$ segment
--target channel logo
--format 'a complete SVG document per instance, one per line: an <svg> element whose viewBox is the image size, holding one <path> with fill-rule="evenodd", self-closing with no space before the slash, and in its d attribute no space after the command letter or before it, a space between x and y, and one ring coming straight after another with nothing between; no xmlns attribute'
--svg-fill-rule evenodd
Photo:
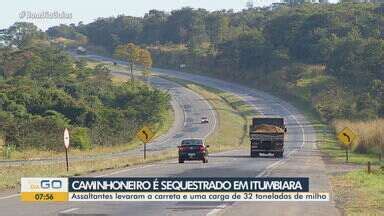
<svg viewBox="0 0 384 216"><path fill-rule="evenodd" d="M44 202L49 202L56 201L60 202L64 201L68 201L68 178L53 178L41 177L39 178L21 178L21 201Z"/></svg>
<svg viewBox="0 0 384 216"><path fill-rule="evenodd" d="M42 180L40 183L41 188L44 189L61 189L63 185L61 180Z"/></svg>
<svg viewBox="0 0 384 216"><path fill-rule="evenodd" d="M27 192L67 192L68 190L68 179L66 178L22 178L21 181L21 187L22 191Z"/></svg>

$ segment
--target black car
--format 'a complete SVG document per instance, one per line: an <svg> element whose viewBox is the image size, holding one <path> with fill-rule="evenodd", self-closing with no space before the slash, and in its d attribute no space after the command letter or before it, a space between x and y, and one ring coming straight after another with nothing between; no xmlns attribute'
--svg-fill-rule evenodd
<svg viewBox="0 0 384 216"><path fill-rule="evenodd" d="M208 118L206 117L202 117L201 120L201 124L208 124L209 122Z"/></svg>
<svg viewBox="0 0 384 216"><path fill-rule="evenodd" d="M178 146L179 151L179 163L184 163L185 160L200 160L204 162L202 163L207 163L208 161L208 147L210 146L205 146L204 141L201 139L183 139L180 146Z"/></svg>

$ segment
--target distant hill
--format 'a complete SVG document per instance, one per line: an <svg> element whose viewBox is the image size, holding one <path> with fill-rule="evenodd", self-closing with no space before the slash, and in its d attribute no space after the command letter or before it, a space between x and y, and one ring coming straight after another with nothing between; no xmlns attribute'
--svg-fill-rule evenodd
<svg viewBox="0 0 384 216"><path fill-rule="evenodd" d="M154 58L154 64L158 66L199 72L225 79L244 83L281 94L293 96L310 104L326 121L337 118L358 119L370 119L384 116L384 5L369 3L364 4L350 3L338 4L304 4L293 7L281 6L274 8L253 8L237 12L229 10L209 12L203 9L182 8L168 13L152 9L143 17L122 16L98 19L90 24L52 27L46 32L55 36L82 35L86 37L89 44L101 47L112 54L116 46L130 42L149 47ZM180 65L186 66L180 69Z"/></svg>

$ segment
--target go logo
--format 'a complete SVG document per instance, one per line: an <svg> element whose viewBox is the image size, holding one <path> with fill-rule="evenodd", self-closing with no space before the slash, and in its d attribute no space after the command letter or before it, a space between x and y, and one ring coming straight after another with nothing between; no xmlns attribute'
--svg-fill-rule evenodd
<svg viewBox="0 0 384 216"><path fill-rule="evenodd" d="M42 189L58 189L62 188L62 181L60 180L41 180L40 185Z"/></svg>

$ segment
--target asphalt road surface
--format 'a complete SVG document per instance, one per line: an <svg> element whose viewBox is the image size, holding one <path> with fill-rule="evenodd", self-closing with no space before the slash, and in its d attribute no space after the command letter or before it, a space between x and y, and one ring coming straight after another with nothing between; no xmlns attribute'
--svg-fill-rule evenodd
<svg viewBox="0 0 384 216"><path fill-rule="evenodd" d="M95 174L98 176L130 176L164 176L201 177L245 177L268 176L298 176L310 178L310 192L331 192L326 168L316 145L316 135L313 127L298 110L286 102L263 92L211 78L168 70L154 69L159 75L175 77L196 82L208 86L230 92L237 95L264 115L282 115L286 120L288 131L285 146L285 155L283 159L279 159L267 157L257 158L250 158L248 151L241 150L227 152L211 155L208 164L197 162L178 164L177 160L173 160L135 167L126 169L116 170L106 173ZM95 203L54 203L50 204L34 203L21 203L18 197L0 198L0 207L4 215L23 215L28 212L28 215L328 215L336 215L340 214L333 201L327 202L242 202L228 203L198 202L160 202L106 203L101 202Z"/></svg>

